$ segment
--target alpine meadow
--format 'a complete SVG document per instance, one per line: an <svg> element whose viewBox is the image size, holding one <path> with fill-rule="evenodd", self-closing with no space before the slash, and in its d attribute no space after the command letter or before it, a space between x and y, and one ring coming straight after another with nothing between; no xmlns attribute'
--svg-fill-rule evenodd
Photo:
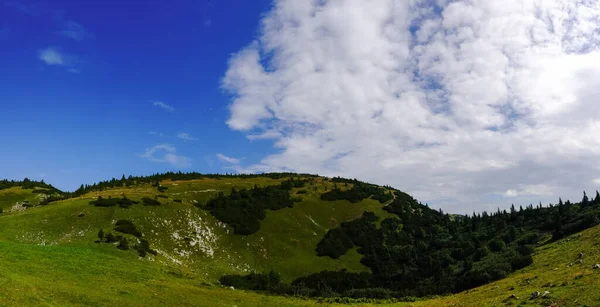
<svg viewBox="0 0 600 307"><path fill-rule="evenodd" d="M0 306L241 306L556 307L600 307L600 81L600 0L220 0L146 1L0 0Z"/></svg>

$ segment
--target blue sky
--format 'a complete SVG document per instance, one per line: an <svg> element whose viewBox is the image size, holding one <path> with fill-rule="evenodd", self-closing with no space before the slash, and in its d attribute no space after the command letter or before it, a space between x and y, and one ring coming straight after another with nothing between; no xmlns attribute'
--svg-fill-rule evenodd
<svg viewBox="0 0 600 307"><path fill-rule="evenodd" d="M252 41L256 34L261 15L270 5L270 1L177 1L177 5L164 1L118 1L24 1L0 1L0 132L2 147L0 151L0 177L44 179L62 189L70 190L87 183L127 174L148 174L170 170L209 172L232 172L216 155L232 155L247 161L257 160L268 152L268 141L251 141L239 132L230 130L226 124L228 95L219 87L230 56ZM174 147L176 159L163 159ZM159 146L151 157L143 155L154 146Z"/></svg>
<svg viewBox="0 0 600 307"><path fill-rule="evenodd" d="M600 187L600 110L597 99L600 95L600 6L598 2L565 0L407 1L322 0L120 1L0 0L0 177L44 179L63 189L127 174L148 174L170 170L209 172L259 172L288 171L348 177L396 187L437 208L456 213L479 211L563 199L581 200L582 190L592 193Z"/></svg>

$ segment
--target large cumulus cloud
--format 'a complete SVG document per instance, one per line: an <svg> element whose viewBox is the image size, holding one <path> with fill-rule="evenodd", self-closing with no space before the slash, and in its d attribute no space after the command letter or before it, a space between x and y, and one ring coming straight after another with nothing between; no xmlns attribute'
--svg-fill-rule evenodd
<svg viewBox="0 0 600 307"><path fill-rule="evenodd" d="M562 197L580 198L582 189L595 189L600 177L600 44L600 2L564 0L499 0L445 1L344 0L312 1L278 0L263 18L259 37L231 58L222 86L232 94L228 124L232 129L242 131L251 139L264 138L274 140L276 153L265 157L257 164L240 167L239 171L277 171L286 170L355 177L376 183L392 185L447 211L466 212L540 200L545 202Z"/></svg>

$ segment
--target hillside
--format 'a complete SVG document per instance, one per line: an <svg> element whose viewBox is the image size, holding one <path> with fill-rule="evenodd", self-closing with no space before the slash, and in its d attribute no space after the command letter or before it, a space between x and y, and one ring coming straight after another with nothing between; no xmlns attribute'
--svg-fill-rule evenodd
<svg viewBox="0 0 600 307"><path fill-rule="evenodd" d="M462 219L459 215L451 218L418 203L408 195L388 187L379 187L352 180L293 174L256 176L184 176L176 175L115 180L92 186L85 186L73 193L63 193L50 186L41 187L29 184L13 184L0 190L0 203L5 212L0 215L0 301L13 305L125 305L158 305L245 306L268 305L299 306L366 300L334 297L310 299L254 292L225 287L218 282L223 275L244 276L252 272L263 273L275 271L283 284L294 285L307 276L333 288L337 285L320 274L324 271L337 272L333 276L370 278L374 264L363 259L378 256L377 265L388 263L367 244L382 245L378 233L385 232L398 217L405 225L398 227L405 233L414 227L430 249L441 242L428 236L442 237L458 233L460 227L479 229L474 233L488 233L490 239L476 239L493 246L495 238L510 233L494 229L506 229L508 220L520 229L501 251L489 253L471 266L480 270L496 269L494 262L501 261L522 246L517 239L535 233L540 235L537 249L532 250L533 264L515 270L503 279L453 295L396 304L415 306L474 306L547 305L558 302L558 306L594 306L600 299L593 264L600 261L596 238L600 229L595 227L567 238L562 237L586 227L587 216L595 215L598 198L578 204L569 203L555 208L535 208ZM253 206L252 197L287 195L283 203L265 211L264 218L258 220L258 228L244 235L235 233L234 223L253 224L236 216L221 216L216 208L228 208L225 213ZM536 220L546 229L554 211L567 210L558 224L560 232L537 231ZM450 232L426 229L427 224L447 225ZM530 300L529 296L533 291L550 292L546 297ZM112 243L105 243L108 233L121 238ZM582 264L577 262L580 251L586 252ZM385 240L390 244L394 235L388 233ZM389 293L365 289L366 293ZM396 256L404 252L394 246ZM124 239L129 249L121 250ZM101 229L104 235L101 243L98 234ZM449 268L464 265L458 261ZM552 234L556 242L547 242ZM225 223L219 219L235 218ZM429 285L418 280L415 285ZM310 279L306 279L306 287L310 288ZM453 275L439 275L447 279ZM509 298L513 293L519 298Z"/></svg>
<svg viewBox="0 0 600 307"><path fill-rule="evenodd" d="M389 215L379 202L369 199L353 204L344 201L322 202L318 197L324 190L332 188L333 183L319 179L305 188L307 192L294 207L268 212L258 232L247 236L234 235L231 227L215 219L208 211L197 208L194 204L206 201L220 192L230 193L232 188L250 188L256 185L265 186L279 184L282 179L260 178L251 179L229 178L179 181L164 180L159 184L167 190L160 192L150 184L90 192L74 198L53 202L49 205L11 211L9 204L37 197L31 191L12 188L2 192L11 197L2 198L8 210L0 217L0 239L5 241L41 245L82 247L91 248L103 252L117 250L113 246L95 243L99 229L110 232L117 220L124 219L132 221L159 254L155 261L169 265L187 267L213 281L225 273L240 273L276 269L287 282L296 277L328 269L347 269L351 271L363 271L367 269L360 263L358 253L351 253L337 260L315 256L314 248L326 231L342 222L356 218L365 210L374 211L383 216ZM138 201L147 196L153 198L159 194L160 206L134 205L128 208L114 207L98 207L88 204L99 196L118 198L123 195Z"/></svg>

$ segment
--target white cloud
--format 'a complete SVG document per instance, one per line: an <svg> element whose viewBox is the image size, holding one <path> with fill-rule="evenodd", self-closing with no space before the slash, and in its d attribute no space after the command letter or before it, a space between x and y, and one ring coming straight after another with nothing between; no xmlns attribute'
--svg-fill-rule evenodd
<svg viewBox="0 0 600 307"><path fill-rule="evenodd" d="M175 112L175 108L170 105L165 103L161 101L156 101L152 103L154 104L153 105L161 108L166 111L171 113Z"/></svg>
<svg viewBox="0 0 600 307"><path fill-rule="evenodd" d="M519 196L519 194L517 190L513 189L510 189L508 190L504 193L503 194L504 197L515 197Z"/></svg>
<svg viewBox="0 0 600 307"><path fill-rule="evenodd" d="M227 156L220 153L219 152L216 156L219 161L231 164L237 165L241 162L240 161L239 159Z"/></svg>
<svg viewBox="0 0 600 307"><path fill-rule="evenodd" d="M187 141L197 141L198 139L187 133L182 132L177 134L177 138Z"/></svg>
<svg viewBox="0 0 600 307"><path fill-rule="evenodd" d="M94 36L90 33L80 24L73 21L69 20L64 22L61 30L57 34L77 41L81 41L87 38L94 38Z"/></svg>
<svg viewBox="0 0 600 307"><path fill-rule="evenodd" d="M149 160L154 162L167 163L179 168L187 168L191 166L191 161L188 157L182 156L176 154L176 148L168 144L160 144L147 149L141 156L141 157Z"/></svg>
<svg viewBox="0 0 600 307"><path fill-rule="evenodd" d="M503 196L507 198L512 198L522 196L552 196L554 192L558 189L557 187L549 186L542 184L537 184L535 185L525 185L517 189L510 189L503 193Z"/></svg>
<svg viewBox="0 0 600 307"><path fill-rule="evenodd" d="M273 138L277 151L256 164L245 167L243 171L296 171L361 178L376 183L392 185L449 212L469 212L491 202L506 207L506 200L493 197L499 194L514 198L515 203L537 197L544 201L556 201L557 197L579 199L582 189L592 189L593 174L599 171L600 145L600 109L596 106L600 88L600 2L579 0L499 0L417 1L307 1L277 0L272 10L263 17L261 36L231 58L222 86L233 95L227 124L234 130L244 131L251 138Z"/></svg>
<svg viewBox="0 0 600 307"><path fill-rule="evenodd" d="M150 134L150 135L162 137L165 135L161 132L159 132L161 133L152 131L148 133Z"/></svg>
<svg viewBox="0 0 600 307"><path fill-rule="evenodd" d="M39 59L46 63L48 65L66 65L66 61L64 56L58 49L50 47L48 47L48 48L40 50L39 53Z"/></svg>

